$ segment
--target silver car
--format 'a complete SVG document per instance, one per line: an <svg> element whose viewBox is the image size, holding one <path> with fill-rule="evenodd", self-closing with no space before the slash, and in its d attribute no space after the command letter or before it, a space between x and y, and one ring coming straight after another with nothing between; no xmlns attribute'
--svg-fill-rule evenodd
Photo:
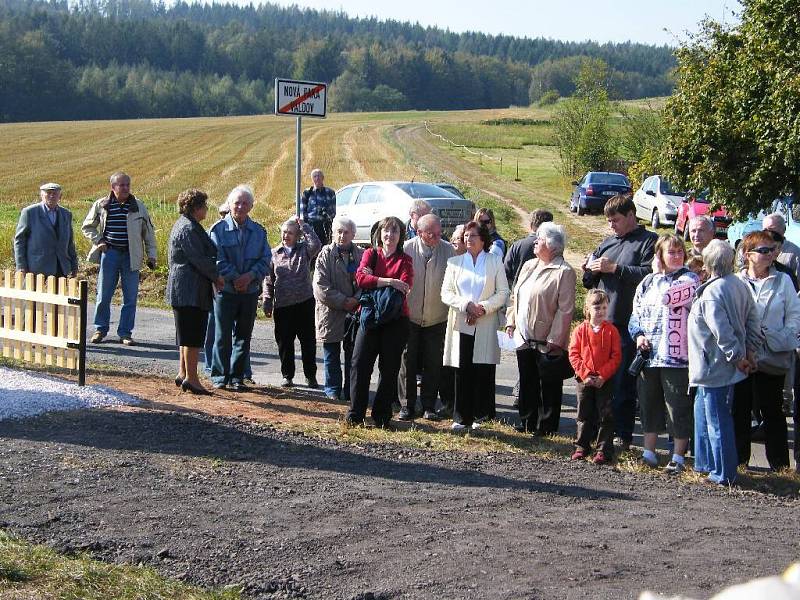
<svg viewBox="0 0 800 600"><path fill-rule="evenodd" d="M433 184L429 183L398 181L377 181L350 184L336 191L337 205L337 215L347 216L356 223L356 235L354 241L359 244L370 244L372 228L380 221L389 216L396 216L406 225L409 221L409 210L413 201L420 199L430 204L433 213L440 217L442 222L443 236L449 236L456 226L470 220L474 214L475 204Z"/></svg>
<svg viewBox="0 0 800 600"><path fill-rule="evenodd" d="M650 222L654 229L666 225L673 225L677 216L678 208L685 197L683 192L673 190L670 184L659 175L654 175L644 180L643 185L634 193L633 201L636 208L636 214L637 218Z"/></svg>

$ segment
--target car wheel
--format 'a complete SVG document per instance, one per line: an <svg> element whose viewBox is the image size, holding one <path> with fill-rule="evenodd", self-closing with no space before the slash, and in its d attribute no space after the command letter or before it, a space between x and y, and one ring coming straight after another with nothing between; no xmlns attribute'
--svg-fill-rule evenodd
<svg viewBox="0 0 800 600"><path fill-rule="evenodd" d="M586 214L586 209L579 205L578 203L577 210L577 214L580 216L582 216Z"/></svg>
<svg viewBox="0 0 800 600"><path fill-rule="evenodd" d="M654 230L659 228L661 225L660 217L659 214L658 209L654 209L652 214L651 221L651 225Z"/></svg>
<svg viewBox="0 0 800 600"><path fill-rule="evenodd" d="M576 212L576 208L574 203L573 202L570 198L569 207L570 212Z"/></svg>

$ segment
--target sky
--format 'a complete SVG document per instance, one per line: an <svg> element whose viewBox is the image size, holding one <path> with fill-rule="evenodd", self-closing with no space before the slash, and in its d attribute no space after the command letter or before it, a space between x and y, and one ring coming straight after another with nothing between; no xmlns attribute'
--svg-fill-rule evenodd
<svg viewBox="0 0 800 600"><path fill-rule="evenodd" d="M736 23L734 12L740 11L738 0L507 0L503 1L469 0L270 0L274 4L341 11L353 16L416 22L457 32L476 31L492 34L504 34L522 37L542 37L567 41L583 41L589 39L601 42L622 42L627 40L658 45L666 44L675 46L686 39L686 31L697 32L697 24L707 15L720 22ZM231 0L239 4L259 3L259 0Z"/></svg>

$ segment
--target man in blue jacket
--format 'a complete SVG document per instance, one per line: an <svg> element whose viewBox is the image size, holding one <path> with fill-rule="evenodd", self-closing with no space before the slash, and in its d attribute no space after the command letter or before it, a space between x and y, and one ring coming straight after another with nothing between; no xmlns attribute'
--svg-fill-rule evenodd
<svg viewBox="0 0 800 600"><path fill-rule="evenodd" d="M16 267L19 271L58 277L74 277L78 269L78 259L74 242L72 222L72 213L59 205L62 189L58 183L46 183L40 187L40 197L41 201L23 209L18 222L14 239L14 252Z"/></svg>
<svg viewBox="0 0 800 600"><path fill-rule="evenodd" d="M214 300L215 334L211 378L215 388L229 387L235 391L244 391L248 388L244 385L245 369L249 361L250 344L262 282L270 264L271 254L265 229L248 217L254 203L253 191L249 186L239 185L229 193L227 203L231 212L214 225L210 232L211 239L217 247L217 266L219 274L225 281L225 286Z"/></svg>

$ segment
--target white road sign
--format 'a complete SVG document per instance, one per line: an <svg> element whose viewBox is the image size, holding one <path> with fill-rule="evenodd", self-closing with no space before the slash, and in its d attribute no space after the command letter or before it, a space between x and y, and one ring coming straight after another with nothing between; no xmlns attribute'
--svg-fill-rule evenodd
<svg viewBox="0 0 800 600"><path fill-rule="evenodd" d="M275 83L275 114L305 117L325 117L327 104L327 84L323 83L280 79L276 78Z"/></svg>

